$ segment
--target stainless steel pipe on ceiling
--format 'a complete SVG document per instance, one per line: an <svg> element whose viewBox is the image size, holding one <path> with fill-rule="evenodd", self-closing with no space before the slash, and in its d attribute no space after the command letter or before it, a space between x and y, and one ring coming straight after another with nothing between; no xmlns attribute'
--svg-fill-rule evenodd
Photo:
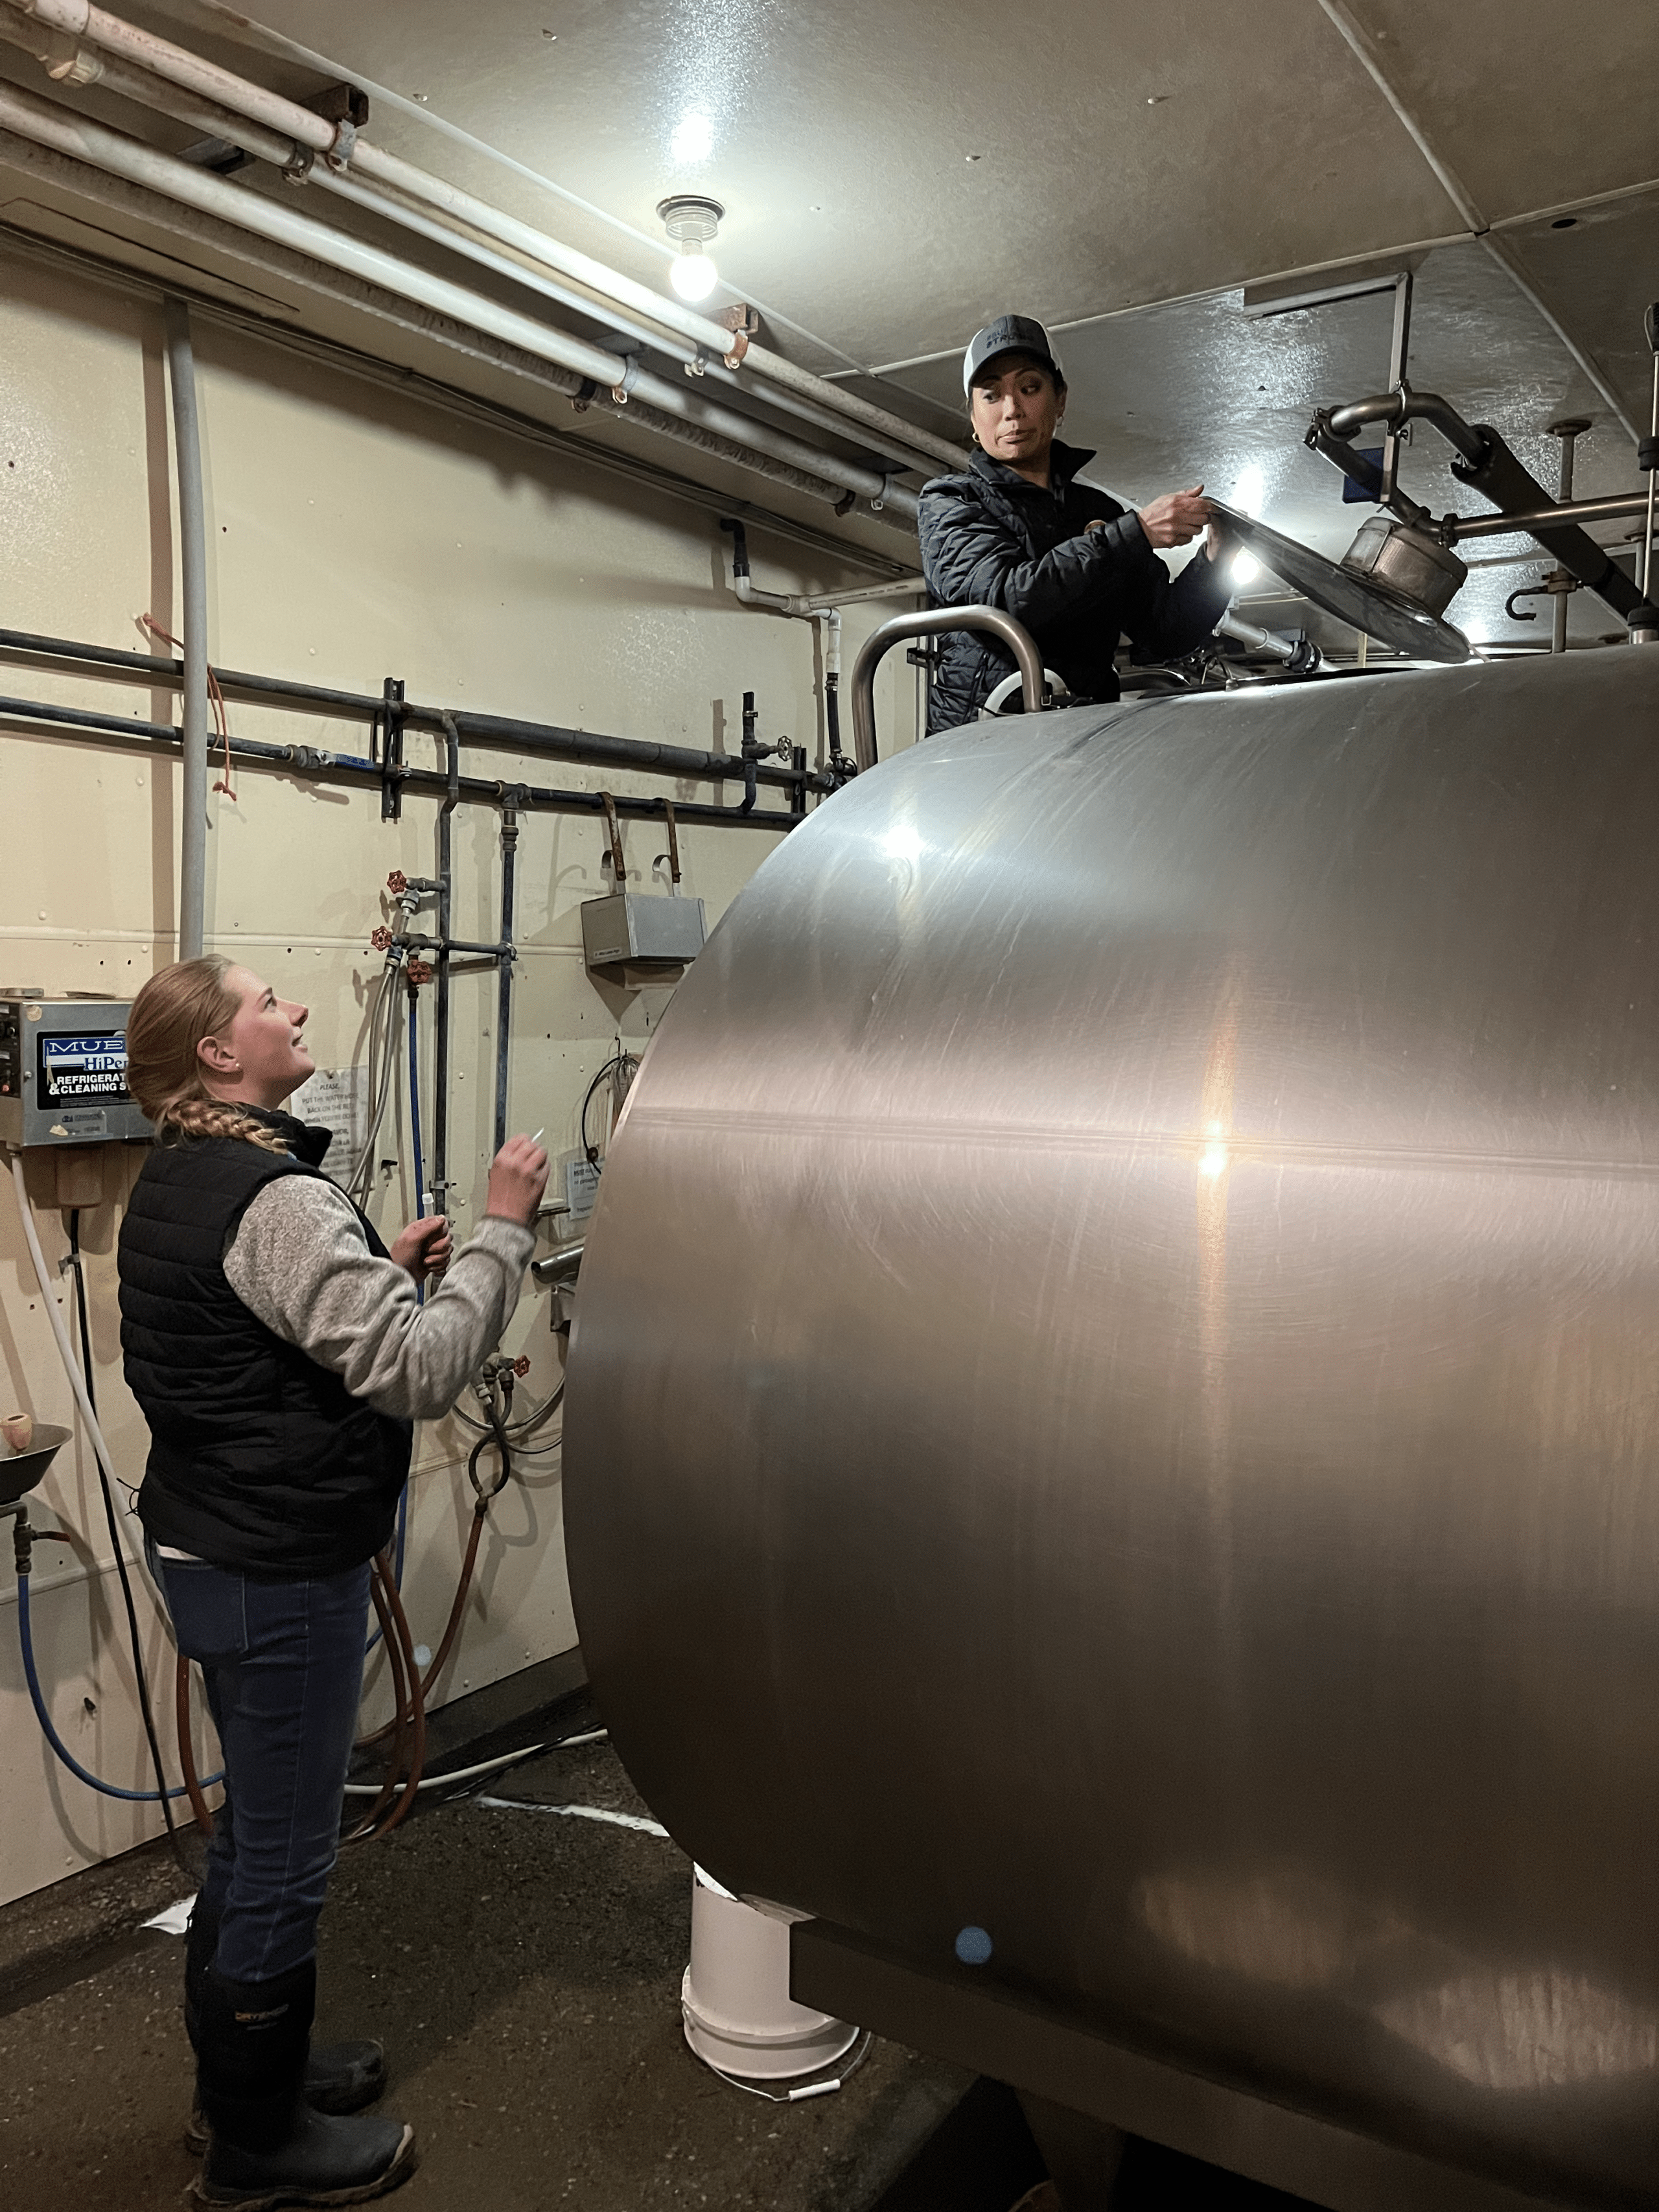
<svg viewBox="0 0 1659 2212"><path fill-rule="evenodd" d="M434 207L576 280L604 301L642 315L660 329L691 341L711 362L734 356L763 378L848 423L847 434L886 449L896 444L901 467L963 465L963 449L811 373L684 304L638 283L378 146L344 124L331 124L308 109L82 0L5 0L7 12L111 53L129 66L261 126L270 137L246 149L273 161L281 150L270 139L291 142L282 166L291 167L295 147L356 176ZM396 199L386 198L379 210L394 222L401 219Z"/></svg>
<svg viewBox="0 0 1659 2212"><path fill-rule="evenodd" d="M1449 517L1450 532L1455 540L1551 529L1554 527L1620 520L1645 514L1648 496L1645 492L1559 502L1516 513Z"/></svg>
<svg viewBox="0 0 1659 2212"><path fill-rule="evenodd" d="M423 304L470 328L484 331L565 372L558 387L595 405L619 407L637 395L636 421L656 431L665 417L685 424L684 441L721 441L729 457L742 459L746 450L763 454L824 486L832 502L849 492L913 520L917 497L887 478L641 369L638 364L423 270L362 240L19 88L0 85L0 127Z"/></svg>

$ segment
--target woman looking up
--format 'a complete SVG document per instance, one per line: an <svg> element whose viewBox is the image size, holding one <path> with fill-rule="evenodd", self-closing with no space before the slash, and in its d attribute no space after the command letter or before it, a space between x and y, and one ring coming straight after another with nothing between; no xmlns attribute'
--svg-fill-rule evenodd
<svg viewBox="0 0 1659 2212"><path fill-rule="evenodd" d="M1059 441L1067 385L1045 327L1030 318L1006 314L978 332L967 349L963 370L976 451L967 471L929 482L921 493L919 523L924 574L935 606L992 605L1012 616L1030 631L1045 661L1079 701L1113 701L1120 695L1115 656L1126 634L1138 659L1147 661L1185 656L1212 631L1231 596L1218 562L1222 540L1200 485L1158 497L1136 513L1074 478L1094 455ZM1015 663L1005 647L982 632L946 633L928 709L929 734L969 721ZM1173 580L1154 550L1184 545L1206 532L1206 552Z"/></svg>
<svg viewBox="0 0 1659 2212"><path fill-rule="evenodd" d="M544 1152L516 1137L495 1158L478 1232L453 1256L442 1218L417 1221L387 1250L366 1218L319 1170L330 1137L281 1109L313 1067L301 1036L308 1011L228 960L210 957L167 967L138 992L128 1024L128 1084L159 1137L137 1177L119 1237L119 1272L125 1373L150 1428L151 1449L137 1508L183 1654L200 1662L224 1760L225 1790L186 1941L185 2008L208 2140L198 2195L216 2206L360 2203L396 2185L415 2166L414 2130L392 2119L341 2117L378 2097L385 2079L379 2045L308 2048L315 2000L317 1923L336 1853L365 1657L370 1559L386 1547L408 1472L413 1421L446 1413L514 1310L548 1168ZM442 1283L422 1306L416 1286L442 1270Z"/></svg>

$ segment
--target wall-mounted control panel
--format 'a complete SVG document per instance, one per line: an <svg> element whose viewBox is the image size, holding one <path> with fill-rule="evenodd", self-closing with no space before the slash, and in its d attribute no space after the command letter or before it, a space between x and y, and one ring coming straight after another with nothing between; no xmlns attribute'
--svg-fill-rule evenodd
<svg viewBox="0 0 1659 2212"><path fill-rule="evenodd" d="M707 934L702 899L619 893L584 902L580 909L586 963L591 973L633 990L674 983L703 946Z"/></svg>
<svg viewBox="0 0 1659 2212"><path fill-rule="evenodd" d="M131 1002L83 995L49 997L29 990L0 990L0 1141L15 1147L84 1145L110 1140L149 1139L154 1132L127 1090L125 1030Z"/></svg>

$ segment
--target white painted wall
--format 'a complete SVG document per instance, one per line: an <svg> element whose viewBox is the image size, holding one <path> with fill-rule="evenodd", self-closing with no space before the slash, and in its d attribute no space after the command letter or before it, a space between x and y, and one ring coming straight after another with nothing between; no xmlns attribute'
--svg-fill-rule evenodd
<svg viewBox="0 0 1659 2212"><path fill-rule="evenodd" d="M385 674L405 678L410 698L735 751L743 690L757 691L763 733L821 746L811 628L738 608L725 588L714 517L547 450L203 322L197 339L209 511L210 656L222 665L376 693ZM141 612L177 629L176 535L158 307L0 253L0 539L5 626L143 651ZM80 744L0 720L0 981L129 995L173 951L179 832L177 764L112 743ZM318 788L237 763L234 799L211 798L207 937L313 1006L309 1033L319 1066L360 1059L386 873L434 872L434 801L410 797L401 825L382 825L377 793ZM600 826L582 817L530 815L520 837L512 1124L571 1149L582 1091L618 1040L643 1043L667 998L598 989L580 960L579 905L605 890ZM94 1464L79 1437L61 1454L32 1516L75 1531L74 1553L43 1547L33 1584L37 1644L53 1717L80 1759L123 1787L149 1783ZM156 1832L159 1815L96 1796L58 1769L39 1735L22 1683L9 1556L0 1559L0 1903ZM465 1634L441 1696L477 1687L575 1642L562 1556L557 1454L538 1459L494 1510ZM407 1597L416 1637L438 1642L471 1513L462 1432L444 1422L417 1438ZM0 1190L0 1396L44 1421L70 1423L73 1408L9 1195ZM103 1205L84 1214L97 1389L106 1433L129 1481L141 1479L147 1436L121 1379L114 1256L121 1203L143 1155L112 1151ZM494 975L456 989L451 1162L462 1230L482 1199L492 1116ZM776 840L714 824L682 830L686 892L706 900L711 927ZM465 808L455 838L457 933L493 939L498 901L495 814ZM174 696L8 662L0 670L4 694L171 721ZM758 583L816 591L870 580L751 527ZM661 781L470 750L468 771L566 787L662 792ZM237 734L364 752L362 726L234 706ZM524 1389L539 1396L556 1382L562 1351L540 1293L527 1293L506 1339L532 1362ZM878 687L884 744L914 736L915 683L895 653ZM665 890L660 823L624 829L630 887ZM164 1745L172 1749L172 1656L138 1579ZM400 1159L376 1204L389 1234L414 1210L399 1122L382 1151ZM67 1246L50 1181L33 1163L40 1231L53 1264ZM890 604L848 610L847 663ZM438 763L432 741L411 736L410 759ZM679 785L672 796L710 799L714 787Z"/></svg>

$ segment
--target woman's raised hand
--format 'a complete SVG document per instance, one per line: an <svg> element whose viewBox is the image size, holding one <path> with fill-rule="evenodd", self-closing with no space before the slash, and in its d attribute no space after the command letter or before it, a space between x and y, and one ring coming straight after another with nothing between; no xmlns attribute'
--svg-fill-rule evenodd
<svg viewBox="0 0 1659 2212"><path fill-rule="evenodd" d="M489 1214L532 1226L548 1181L549 1162L547 1152L530 1137L516 1136L509 1139L495 1157L489 1171L487 1210Z"/></svg>
<svg viewBox="0 0 1659 2212"><path fill-rule="evenodd" d="M1138 518L1151 545L1158 550L1184 545L1204 532L1212 520L1212 504L1202 496L1202 484L1161 496L1138 512Z"/></svg>

